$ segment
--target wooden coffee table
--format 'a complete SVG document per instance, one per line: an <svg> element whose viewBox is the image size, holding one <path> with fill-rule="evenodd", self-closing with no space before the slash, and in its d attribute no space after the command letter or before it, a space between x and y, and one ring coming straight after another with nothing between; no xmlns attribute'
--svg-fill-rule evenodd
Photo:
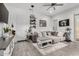
<svg viewBox="0 0 79 59"><path fill-rule="evenodd" d="M38 47L41 48L45 48L49 46L53 46L52 45L53 40L51 38L43 37L39 37L37 40Z"/></svg>

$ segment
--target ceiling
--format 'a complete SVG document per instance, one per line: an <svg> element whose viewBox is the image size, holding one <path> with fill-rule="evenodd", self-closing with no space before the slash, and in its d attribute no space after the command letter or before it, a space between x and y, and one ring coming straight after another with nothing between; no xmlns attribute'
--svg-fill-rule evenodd
<svg viewBox="0 0 79 59"><path fill-rule="evenodd" d="M62 3L65 5L61 6L57 6L55 11L54 9L53 11L53 8L50 9L50 10L47 10L48 7L47 6L43 6L44 4L48 4L46 3L5 3L6 6L9 6L13 8L17 8L22 9L26 11L27 11L31 8L30 5L34 5L35 6L34 9L35 14L36 13L40 13L46 15L52 15L52 16L63 11L73 8L79 5L78 3ZM50 13L50 12L51 9L52 13Z"/></svg>

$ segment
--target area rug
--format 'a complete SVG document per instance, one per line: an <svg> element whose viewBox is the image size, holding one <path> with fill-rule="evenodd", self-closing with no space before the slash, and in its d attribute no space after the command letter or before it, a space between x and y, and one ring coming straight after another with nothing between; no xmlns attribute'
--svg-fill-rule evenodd
<svg viewBox="0 0 79 59"><path fill-rule="evenodd" d="M55 44L51 44L53 45L45 48L42 48L42 49L38 47L39 46L35 43L33 43L33 45L42 55L46 55L50 54L50 53L60 49L64 47L69 46L65 43L61 42Z"/></svg>

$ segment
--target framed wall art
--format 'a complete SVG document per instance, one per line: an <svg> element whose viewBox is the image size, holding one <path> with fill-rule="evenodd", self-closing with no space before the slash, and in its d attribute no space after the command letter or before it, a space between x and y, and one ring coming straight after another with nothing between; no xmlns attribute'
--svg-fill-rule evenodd
<svg viewBox="0 0 79 59"><path fill-rule="evenodd" d="M67 19L59 21L59 26L61 27L65 26L69 26L70 25L69 20L70 19Z"/></svg>
<svg viewBox="0 0 79 59"><path fill-rule="evenodd" d="M39 26L42 27L46 27L47 25L46 20L39 20Z"/></svg>

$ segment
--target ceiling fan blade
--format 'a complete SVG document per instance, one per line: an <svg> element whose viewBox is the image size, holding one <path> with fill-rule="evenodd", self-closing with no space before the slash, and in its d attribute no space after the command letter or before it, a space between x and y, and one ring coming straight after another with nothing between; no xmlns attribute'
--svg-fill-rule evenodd
<svg viewBox="0 0 79 59"><path fill-rule="evenodd" d="M51 4L45 4L47 5L42 5L45 6L51 6Z"/></svg>
<svg viewBox="0 0 79 59"><path fill-rule="evenodd" d="M56 3L51 3L51 7L52 6L56 5Z"/></svg>
<svg viewBox="0 0 79 59"><path fill-rule="evenodd" d="M57 4L54 6L63 6L63 4Z"/></svg>
<svg viewBox="0 0 79 59"><path fill-rule="evenodd" d="M51 6L46 10L48 10L53 6Z"/></svg>

